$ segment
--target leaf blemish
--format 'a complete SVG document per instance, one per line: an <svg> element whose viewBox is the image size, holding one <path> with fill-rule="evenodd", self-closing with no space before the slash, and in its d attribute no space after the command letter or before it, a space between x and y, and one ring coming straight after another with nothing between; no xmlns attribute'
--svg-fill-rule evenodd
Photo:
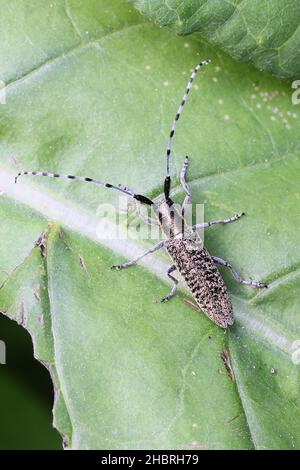
<svg viewBox="0 0 300 470"><path fill-rule="evenodd" d="M204 447L205 447L204 444L201 443L201 442L194 440L191 444L192 449L200 449Z"/></svg>
<svg viewBox="0 0 300 470"><path fill-rule="evenodd" d="M227 424L229 424L238 419L239 417L240 419L240 415L238 415L234 417L227 422Z"/></svg>
<svg viewBox="0 0 300 470"><path fill-rule="evenodd" d="M19 312L17 317L16 319L18 324L22 325L22 326L26 327L27 323L28 315L27 313L27 309L24 301L22 299L20 306Z"/></svg>
<svg viewBox="0 0 300 470"><path fill-rule="evenodd" d="M187 299L184 299L182 300L183 302L184 303L194 310L198 311L199 313L199 309L198 305L191 301Z"/></svg>
<svg viewBox="0 0 300 470"><path fill-rule="evenodd" d="M45 325L44 322L44 317L43 315L39 315L38 317L38 321L40 324L43 329Z"/></svg>
<svg viewBox="0 0 300 470"><path fill-rule="evenodd" d="M35 300L36 298L37 302L40 302L41 301L40 294L39 296L40 285L34 284L32 287L34 294Z"/></svg>
<svg viewBox="0 0 300 470"><path fill-rule="evenodd" d="M220 356L224 364L225 368L227 372L228 377L233 381L235 380L234 372L233 371L230 358L229 353L227 350L223 350L222 352L221 350Z"/></svg>
<svg viewBox="0 0 300 470"><path fill-rule="evenodd" d="M89 274L89 273L84 261L84 259L80 254L79 256L79 262L81 267L85 272L88 276Z"/></svg>
<svg viewBox="0 0 300 470"><path fill-rule="evenodd" d="M39 248L40 250L41 255L44 259L46 256L46 251L47 245L45 232L42 232L38 239L35 243L35 246Z"/></svg>

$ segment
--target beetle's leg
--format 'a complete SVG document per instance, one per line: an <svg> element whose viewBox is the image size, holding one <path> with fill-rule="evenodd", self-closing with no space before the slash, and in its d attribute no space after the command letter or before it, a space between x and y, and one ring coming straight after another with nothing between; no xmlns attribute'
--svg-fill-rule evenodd
<svg viewBox="0 0 300 470"><path fill-rule="evenodd" d="M185 198L182 207L182 215L184 218L184 215L190 204L191 196L188 185L185 179L186 172L188 167L188 156L186 156L181 169L179 179L185 193Z"/></svg>
<svg viewBox="0 0 300 470"><path fill-rule="evenodd" d="M114 265L110 268L120 270L131 266L135 264L143 258L149 254L153 253L163 247L164 243L164 239L157 244L146 252L134 259L133 260L126 263L115 265Z"/></svg>
<svg viewBox="0 0 300 470"><path fill-rule="evenodd" d="M200 230L217 224L225 224L233 222L237 220L246 214L244 212L240 214L235 214L234 216L221 220L217 220L208 222L204 222L193 226L192 229L194 231Z"/></svg>
<svg viewBox="0 0 300 470"><path fill-rule="evenodd" d="M138 201L135 201L136 205L136 212L139 217L142 221L148 225L154 225L159 226L158 222L154 219L148 216L146 216L142 213L140 209L140 205Z"/></svg>
<svg viewBox="0 0 300 470"><path fill-rule="evenodd" d="M213 261L217 264L227 267L230 271L233 278L239 283L245 285L252 286L250 287L266 288L269 286L268 285L264 283L250 279L243 279L232 267L228 262L218 257L214 256L212 256Z"/></svg>
<svg viewBox="0 0 300 470"><path fill-rule="evenodd" d="M165 302L169 300L175 293L177 288L178 281L175 277L170 274L177 269L175 265L173 265L168 269L167 273L168 277L173 281L173 286L169 293L161 300L161 302Z"/></svg>

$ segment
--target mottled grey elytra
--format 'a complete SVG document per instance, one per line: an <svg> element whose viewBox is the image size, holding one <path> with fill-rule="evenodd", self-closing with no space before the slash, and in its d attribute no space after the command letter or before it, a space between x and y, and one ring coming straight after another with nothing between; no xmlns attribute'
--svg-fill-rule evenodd
<svg viewBox="0 0 300 470"><path fill-rule="evenodd" d="M236 281L242 284L260 288L268 285L249 279L242 279L227 261L209 254L203 244L198 231L216 224L224 224L233 222L239 219L244 213L238 214L225 219L206 222L189 227L185 222L184 215L191 201L191 197L188 185L185 178L188 165L188 156L184 161L180 173L180 181L185 193L185 199L179 212L170 196L171 185L170 168L170 160L171 150L175 129L195 77L202 66L209 64L211 60L204 60L196 66L191 75L171 128L166 153L166 176L164 184L164 199L159 202L154 202L147 197L136 193L125 186L107 183L93 178L78 176L36 171L31 172L25 171L16 176L15 183L20 175L42 176L60 178L90 182L119 191L133 198L138 202L152 207L158 221L147 218L147 223L154 223L159 224L164 234L165 239L156 244L153 248L129 262L112 266L116 269L123 269L133 265L146 256L164 247L170 256L173 262L167 272L168 277L173 281L173 286L169 293L162 299L163 302L168 301L175 293L178 281L171 273L178 270L188 287L198 306L214 323L223 328L233 324L234 320L232 305L224 282L215 264L227 267Z"/></svg>

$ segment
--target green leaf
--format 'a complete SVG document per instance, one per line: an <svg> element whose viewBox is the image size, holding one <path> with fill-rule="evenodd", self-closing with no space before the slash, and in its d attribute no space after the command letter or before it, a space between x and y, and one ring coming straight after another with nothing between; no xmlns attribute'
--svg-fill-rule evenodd
<svg viewBox="0 0 300 470"><path fill-rule="evenodd" d="M261 70L268 71L282 79L298 79L300 75L300 63L299 58L300 36L299 22L300 18L300 3L296 0L290 0L283 2L279 0L235 0L231 1L203 0L191 0L184 2L180 0L155 0L150 2L146 0L129 0L142 14L151 19L161 26L168 26L178 34L183 35L198 33L210 43L218 46L237 60L251 63Z"/></svg>
<svg viewBox="0 0 300 470"><path fill-rule="evenodd" d="M14 18L10 9L3 9L3 33L17 53L1 48L6 69L6 105L0 105L0 261L1 269L0 310L26 327L32 334L36 357L50 368L56 392L54 421L68 447L85 449L168 448L186 449L299 448L299 368L293 359L293 342L299 338L298 291L299 287L300 235L297 226L299 210L299 110L291 104L290 89L282 83L232 59L193 36L186 40L145 22L122 1L61 1L29 2L40 22L34 21L28 2L14 4ZM149 240L99 238L102 204L110 203L119 210L117 192L79 182L23 177L14 185L14 174L24 169L93 176L112 183L124 183L151 198L162 193L166 140L192 66L209 56L213 64L198 75L176 132L172 169L175 198L180 201L184 198L177 176L185 154L191 158L188 176L194 203L205 203L205 220L219 219L245 210L247 216L234 224L210 228L204 235L209 252L227 259L243 277L252 277L271 283L268 290L259 292L237 284L222 270L232 298L236 322L226 333L184 302L190 296L183 289L167 304L159 303L170 287L164 282L170 259L159 254L145 259L140 265L118 273L109 267L144 251ZM220 355L225 349L231 357L232 373L227 373ZM46 252L34 244L45 233Z"/></svg>

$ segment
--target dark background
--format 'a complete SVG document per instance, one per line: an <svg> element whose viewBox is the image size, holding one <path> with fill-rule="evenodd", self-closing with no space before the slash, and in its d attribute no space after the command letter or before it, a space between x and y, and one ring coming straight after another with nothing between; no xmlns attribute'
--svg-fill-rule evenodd
<svg viewBox="0 0 300 470"><path fill-rule="evenodd" d="M49 373L44 366L34 359L31 337L26 330L13 321L0 314L0 339L6 343L6 365L0 365L0 450L21 449L62 449L62 441L58 433L52 426L53 387Z"/></svg>

